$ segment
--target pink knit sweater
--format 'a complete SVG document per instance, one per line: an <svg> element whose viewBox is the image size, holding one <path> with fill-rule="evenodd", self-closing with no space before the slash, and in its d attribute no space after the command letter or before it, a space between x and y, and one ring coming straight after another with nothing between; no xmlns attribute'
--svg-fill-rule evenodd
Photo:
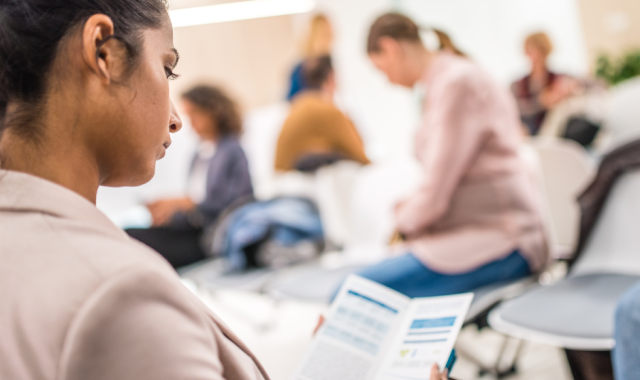
<svg viewBox="0 0 640 380"><path fill-rule="evenodd" d="M541 198L524 161L520 158L521 134L516 104L509 92L498 84L476 64L470 60L442 52L435 58L422 79L427 91L424 103L423 120L415 141L416 153L425 173L424 181L418 190L398 205L396 215L398 229L407 236L409 249L431 269L450 274L467 272L493 261L507 256L517 248L535 272L542 269L547 260L548 254L540 206Z"/></svg>

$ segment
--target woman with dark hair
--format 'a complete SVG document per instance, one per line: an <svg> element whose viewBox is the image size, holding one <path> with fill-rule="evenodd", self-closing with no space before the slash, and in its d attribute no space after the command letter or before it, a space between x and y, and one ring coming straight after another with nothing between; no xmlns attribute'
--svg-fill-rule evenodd
<svg viewBox="0 0 640 380"><path fill-rule="evenodd" d="M407 254L387 260L364 270L361 275L413 297L451 294L471 291L487 284L521 278L544 268L547 258L547 246L540 209L540 198L528 172L527 166L519 154L521 139L517 109L512 97L475 63L454 52L458 51L449 41L438 51L427 50L421 40L418 26L405 15L389 13L378 18L371 27L368 39L367 51L374 65L385 74L392 83L407 87L422 83L426 89L421 126L416 135L415 152L424 170L424 179L419 189L398 204L395 209L396 227L405 242Z"/></svg>
<svg viewBox="0 0 640 380"><path fill-rule="evenodd" d="M182 125L169 99L169 82L179 57L173 45L173 32L164 0L4 0L0 2L0 110L2 130L0 146L0 379L112 380L161 379L261 380L269 378L250 351L199 299L183 286L173 268L158 253L132 240L95 207L98 186L137 186L152 179L156 161L164 156L171 142L170 134L179 131Z"/></svg>
<svg viewBox="0 0 640 380"><path fill-rule="evenodd" d="M176 268L191 264L205 258L206 252L203 248L201 242L204 230L215 223L222 211L235 204L253 199L253 192L247 160L238 140L242 127L241 118L237 105L218 87L201 85L191 89L182 95L183 107L201 141L191 165L188 187L188 196L184 197L159 200L147 205L153 220L153 227L148 229L127 229L128 234L159 252Z"/></svg>

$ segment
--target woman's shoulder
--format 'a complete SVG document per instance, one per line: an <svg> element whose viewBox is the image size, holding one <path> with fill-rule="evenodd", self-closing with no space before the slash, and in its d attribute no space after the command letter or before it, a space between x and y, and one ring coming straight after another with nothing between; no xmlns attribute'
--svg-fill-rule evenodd
<svg viewBox="0 0 640 380"><path fill-rule="evenodd" d="M448 85L470 86L487 80L491 78L490 74L480 65L476 62L469 58L446 53L439 60L434 63L438 72L430 76L436 81Z"/></svg>
<svg viewBox="0 0 640 380"><path fill-rule="evenodd" d="M340 115L341 113L336 106L322 99L320 94L316 91L304 91L295 98L291 108L290 116L294 118L313 118L324 115Z"/></svg>
<svg viewBox="0 0 640 380"><path fill-rule="evenodd" d="M169 373L193 374L194 368L188 365L195 358L204 364L211 376L217 378L221 371L216 349L223 336L217 329L205 306L172 274L150 265L139 267L130 266L116 272L110 272L81 302L69 323L63 349L66 354L61 357L60 364L70 378L90 378L98 368L103 368L109 375L100 378L108 378L121 373L133 374L143 371L153 378ZM93 367L83 364L89 361L93 363ZM96 353L96 345L100 351L104 356Z"/></svg>
<svg viewBox="0 0 640 380"><path fill-rule="evenodd" d="M113 231L89 225L81 226L76 223L67 221L59 221L67 225L58 225L60 242L51 241L51 245L63 256L76 271L90 271L96 274L100 279L106 279L124 272L141 268L171 277L176 277L174 270L162 256L147 246L129 237L123 232L120 236Z"/></svg>
<svg viewBox="0 0 640 380"><path fill-rule="evenodd" d="M222 137L217 143L217 150L235 150L242 149L241 146L240 141L238 137L234 135L229 135Z"/></svg>
<svg viewBox="0 0 640 380"><path fill-rule="evenodd" d="M220 153L224 156L232 159L236 159L239 157L245 157L246 155L239 139L237 136L226 136L219 141L217 147L217 153ZM219 154L215 155L220 156Z"/></svg>
<svg viewBox="0 0 640 380"><path fill-rule="evenodd" d="M507 92L507 90L502 88L495 78L480 65L469 58L449 55L448 59L448 63L439 76L436 86L444 93L454 94L473 98L485 98L490 94L495 94L499 92Z"/></svg>
<svg viewBox="0 0 640 380"><path fill-rule="evenodd" d="M21 291L4 300L7 304L19 305L26 310L39 310L46 306L47 312L34 316L32 322L37 324L43 321L54 323L68 323L87 305L99 295L109 293L109 289L128 287L128 293L132 296L147 291L146 286L154 287L155 282L172 283L177 293L181 286L179 278L171 266L159 254L140 243L135 242L115 226L102 225L89 219L75 220L48 214L40 214L15 220L13 224L16 230L29 227L31 239L21 236L13 239L6 236L2 244L7 250L0 249L0 256L5 266L10 268L14 276L0 278L0 289L20 288ZM9 228L0 237L13 231Z"/></svg>
<svg viewBox="0 0 640 380"><path fill-rule="evenodd" d="M154 298L159 301L173 299L184 299L188 292L183 291L187 289L181 284L179 276L171 266L161 255L145 245L125 235L118 236L109 231L98 227L73 225L76 223L60 226L58 236L50 241L51 253L58 255L57 260L65 263L38 274L43 277L50 277L61 283L62 287L67 289L68 294L78 292L73 298L77 300L83 299L82 304L88 304L107 296L113 302L125 302L127 298L137 298L150 302Z"/></svg>

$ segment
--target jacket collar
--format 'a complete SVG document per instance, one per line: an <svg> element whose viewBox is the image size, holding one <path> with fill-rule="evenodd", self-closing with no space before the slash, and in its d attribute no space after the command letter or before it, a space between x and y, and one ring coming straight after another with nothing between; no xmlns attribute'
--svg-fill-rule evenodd
<svg viewBox="0 0 640 380"><path fill-rule="evenodd" d="M252 352L244 343L241 339L236 336L228 327L214 312L209 309L209 314L223 334L241 350L253 360L261 374L265 380L271 380L267 372L255 355Z"/></svg>
<svg viewBox="0 0 640 380"><path fill-rule="evenodd" d="M0 211L5 211L47 214L56 217L78 221L96 226L104 232L118 239L129 239L125 232L116 226L93 204L78 194L66 188L44 179L31 175L14 171L0 170ZM208 312L224 334L252 359L265 379L269 379L268 375L258 360L244 344L213 312Z"/></svg>
<svg viewBox="0 0 640 380"><path fill-rule="evenodd" d="M128 239L126 233L116 226L92 203L78 194L64 187L44 179L28 174L14 171L0 170L0 210L19 212L29 212L46 214L56 217L78 221L96 226L116 239Z"/></svg>

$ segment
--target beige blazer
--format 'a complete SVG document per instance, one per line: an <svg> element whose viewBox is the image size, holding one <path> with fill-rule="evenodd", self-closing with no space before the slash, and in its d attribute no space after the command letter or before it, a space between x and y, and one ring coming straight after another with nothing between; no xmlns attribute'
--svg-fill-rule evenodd
<svg viewBox="0 0 640 380"><path fill-rule="evenodd" d="M422 124L416 135L416 154L422 165L425 179L418 190L398 205L396 212L398 230L408 236L410 250L430 268L445 273L463 273L507 256L517 248L535 272L542 269L548 257L540 194L527 165L518 153L522 143L518 113L513 97L477 65L468 59L441 52L422 78L426 89Z"/></svg>
<svg viewBox="0 0 640 380"><path fill-rule="evenodd" d="M195 296L181 284L176 273L160 255L131 239L111 222L92 204L74 192L50 182L30 175L0 170L0 379L15 380L114 380L207 379L260 380L268 378L263 368L239 339Z"/></svg>

